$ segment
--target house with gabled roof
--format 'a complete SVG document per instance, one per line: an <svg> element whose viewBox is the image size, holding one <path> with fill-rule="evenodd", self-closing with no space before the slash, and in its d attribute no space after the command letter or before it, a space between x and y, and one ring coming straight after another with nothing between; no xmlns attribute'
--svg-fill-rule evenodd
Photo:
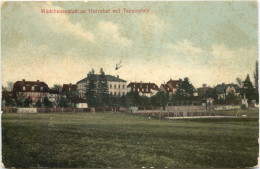
<svg viewBox="0 0 260 169"><path fill-rule="evenodd" d="M161 84L160 89L162 91L166 92L170 94L175 94L177 90L179 84L179 80L174 80L170 79L167 83L163 84Z"/></svg>
<svg viewBox="0 0 260 169"><path fill-rule="evenodd" d="M135 92L136 92L141 96L145 96L149 97L153 96L157 93L159 88L158 87L155 83L152 83L148 82L150 83L136 82L132 82L127 85L128 91Z"/></svg>
<svg viewBox="0 0 260 169"><path fill-rule="evenodd" d="M225 100L227 95L230 93L236 95L234 96L240 97L240 87L238 85L234 84L229 84L221 83L223 84L219 84L215 87L215 91L217 95L217 99L220 100Z"/></svg>
<svg viewBox="0 0 260 169"><path fill-rule="evenodd" d="M17 81L14 83L13 90L12 92L14 97L17 98L20 96L27 98L31 98L32 102L32 104L35 104L38 100L42 101L44 97L46 97L50 99L52 101L54 101L59 95L58 91L56 91L49 89L48 85L44 82L38 81L40 80L34 81L27 81L24 79L21 81Z"/></svg>

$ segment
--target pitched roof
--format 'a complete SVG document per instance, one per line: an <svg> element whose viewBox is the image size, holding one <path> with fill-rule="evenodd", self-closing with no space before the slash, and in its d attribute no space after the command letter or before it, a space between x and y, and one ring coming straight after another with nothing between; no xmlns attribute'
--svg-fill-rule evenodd
<svg viewBox="0 0 260 169"><path fill-rule="evenodd" d="M72 91L76 91L77 89L77 88L76 84L70 84L72 83L68 84L63 84L62 91L62 93Z"/></svg>
<svg viewBox="0 0 260 169"><path fill-rule="evenodd" d="M136 82L138 83L134 82L132 82L127 85L128 88L131 88L132 91L146 93L151 93L151 90L158 90L158 86L154 83L144 83Z"/></svg>
<svg viewBox="0 0 260 169"><path fill-rule="evenodd" d="M172 91L173 88L178 88L179 80L170 80L166 83Z"/></svg>
<svg viewBox="0 0 260 169"><path fill-rule="evenodd" d="M13 92L48 92L49 90L49 89L48 85L44 82L40 82L39 80L35 81L26 81L23 79L22 81L18 81L14 83L13 90Z"/></svg>
<svg viewBox="0 0 260 169"><path fill-rule="evenodd" d="M226 88L229 86L231 86L235 88L237 93L238 92L240 91L240 87L238 85L234 84L225 84L223 83L218 85L215 87L217 93L225 93Z"/></svg>
<svg viewBox="0 0 260 169"><path fill-rule="evenodd" d="M110 75L105 75L107 81L123 82L127 82L128 81L119 78L119 76L117 77ZM88 77L85 78L77 82L76 84L83 82L84 82L88 81ZM95 74L95 76L101 76L99 74Z"/></svg>

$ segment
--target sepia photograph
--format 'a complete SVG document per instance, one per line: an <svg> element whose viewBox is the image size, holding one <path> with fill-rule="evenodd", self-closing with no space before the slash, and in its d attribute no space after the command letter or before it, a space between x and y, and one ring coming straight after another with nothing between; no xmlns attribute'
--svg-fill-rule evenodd
<svg viewBox="0 0 260 169"><path fill-rule="evenodd" d="M1 1L1 161L1 168L173 168L258 168L259 152L259 140L258 31L258 1Z"/></svg>

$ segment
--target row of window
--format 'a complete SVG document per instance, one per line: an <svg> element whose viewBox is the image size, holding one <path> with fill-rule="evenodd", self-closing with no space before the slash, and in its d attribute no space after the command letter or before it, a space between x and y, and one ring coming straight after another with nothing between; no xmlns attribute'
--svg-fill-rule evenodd
<svg viewBox="0 0 260 169"><path fill-rule="evenodd" d="M114 89L116 89L117 87L116 83L115 85L114 83ZM122 89L125 89L125 85L122 85ZM112 89L112 84L110 84L109 88ZM118 89L120 89L121 85L119 83L118 88Z"/></svg>
<svg viewBox="0 0 260 169"><path fill-rule="evenodd" d="M34 91L35 89L34 85L33 87L32 85L31 90ZM23 91L27 90L26 89L25 85L24 87L23 85ZM43 91L43 87L40 87L40 90Z"/></svg>
<svg viewBox="0 0 260 169"><path fill-rule="evenodd" d="M116 93L118 92L114 92L114 96L121 96L121 92ZM126 95L125 94L125 92L122 92L122 96ZM113 92L110 92L111 95L113 95Z"/></svg>
<svg viewBox="0 0 260 169"><path fill-rule="evenodd" d="M27 91L26 96L47 96L47 93L42 93L30 92L32 93L28 92Z"/></svg>

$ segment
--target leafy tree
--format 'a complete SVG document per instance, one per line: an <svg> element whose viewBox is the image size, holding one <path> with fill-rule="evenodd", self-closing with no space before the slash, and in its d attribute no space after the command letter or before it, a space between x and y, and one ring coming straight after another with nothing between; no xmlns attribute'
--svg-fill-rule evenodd
<svg viewBox="0 0 260 169"><path fill-rule="evenodd" d="M188 78L187 77L183 79L185 80L180 79L179 81L179 85L177 90L176 93L176 100L188 100L189 98L193 98L193 95L195 91L195 89L191 83L190 82Z"/></svg>
<svg viewBox="0 0 260 169"><path fill-rule="evenodd" d="M15 100L17 107L23 107L24 105L25 99L25 95L23 94L19 94Z"/></svg>
<svg viewBox="0 0 260 169"><path fill-rule="evenodd" d="M15 106L16 105L14 100L10 98L6 98L8 99L5 99L5 106L8 106L6 107L11 106Z"/></svg>
<svg viewBox="0 0 260 169"><path fill-rule="evenodd" d="M105 78L105 74L102 68L100 70L100 76L97 77L99 77L98 80L98 94L100 101L100 106L103 106L108 105L109 97L109 91L106 76Z"/></svg>
<svg viewBox="0 0 260 169"><path fill-rule="evenodd" d="M50 100L46 97L44 97L43 102L44 107L51 108L49 107L53 107L53 105L51 101L48 101Z"/></svg>
<svg viewBox="0 0 260 169"><path fill-rule="evenodd" d="M232 101L238 99L238 98L233 92L229 92L231 93L228 93L225 100Z"/></svg>
<svg viewBox="0 0 260 169"><path fill-rule="evenodd" d="M164 91L160 91L155 94L157 95L152 96L151 99L151 104L154 106L161 106L165 107L165 106L168 102L169 97L168 93L162 92Z"/></svg>
<svg viewBox="0 0 260 169"><path fill-rule="evenodd" d="M40 108L41 106L42 108L42 103L40 99L38 99L36 103L36 107Z"/></svg>
<svg viewBox="0 0 260 169"><path fill-rule="evenodd" d="M62 97L61 97L59 101L59 102L58 106L61 107L66 107L64 108L68 107L68 100L66 98Z"/></svg>
<svg viewBox="0 0 260 169"><path fill-rule="evenodd" d="M67 99L67 105L68 105L72 106L74 101L79 98L78 93L77 91L71 91L66 94L67 98L66 101Z"/></svg>
<svg viewBox="0 0 260 169"><path fill-rule="evenodd" d="M24 107L30 107L30 106L32 103L32 99L29 97L25 99L24 102Z"/></svg>
<svg viewBox="0 0 260 169"><path fill-rule="evenodd" d="M51 89L59 92L60 94L62 90L62 86L59 84L54 84L54 85Z"/></svg>
<svg viewBox="0 0 260 169"><path fill-rule="evenodd" d="M241 95L242 93L242 97L245 95L249 102L252 100L256 99L255 98L254 88L252 82L251 83L250 78L248 74L246 78L244 82L243 80L243 85Z"/></svg>
<svg viewBox="0 0 260 169"><path fill-rule="evenodd" d="M97 85L97 77L94 73L94 72L93 68L92 71L88 73L88 82L86 86L86 92L85 94L88 101L88 105L91 107L98 107L99 105L99 101L97 88L96 83Z"/></svg>

